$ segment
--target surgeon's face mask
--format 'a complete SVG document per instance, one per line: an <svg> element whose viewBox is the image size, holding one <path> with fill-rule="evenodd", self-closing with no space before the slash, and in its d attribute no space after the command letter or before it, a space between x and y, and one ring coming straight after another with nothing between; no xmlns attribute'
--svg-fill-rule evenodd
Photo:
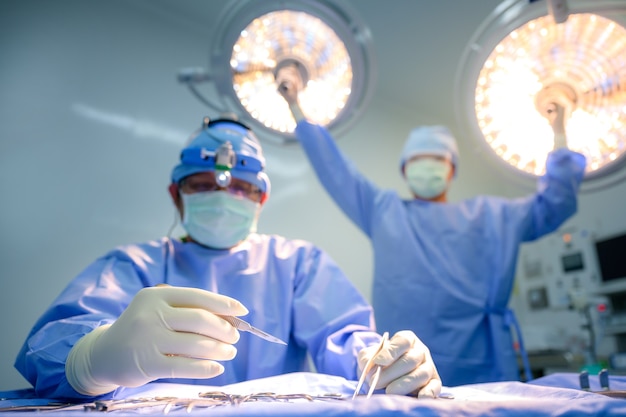
<svg viewBox="0 0 626 417"><path fill-rule="evenodd" d="M405 175L410 188L418 197L429 200L439 196L447 190L448 180L451 170L451 165L447 160L430 157L421 157L406 163L405 169Z"/></svg>
<svg viewBox="0 0 626 417"><path fill-rule="evenodd" d="M257 219L261 205L245 197L233 195L226 191L212 191L189 194L180 193L184 206L184 213L182 224L191 237L199 243L208 247L219 249L231 248L244 239L252 232L256 232Z"/></svg>

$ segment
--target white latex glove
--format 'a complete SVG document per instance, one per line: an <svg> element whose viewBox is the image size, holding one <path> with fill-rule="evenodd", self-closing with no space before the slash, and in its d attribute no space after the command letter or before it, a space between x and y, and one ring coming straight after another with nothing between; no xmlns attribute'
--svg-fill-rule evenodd
<svg viewBox="0 0 626 417"><path fill-rule="evenodd" d="M440 392L442 384L429 350L417 336L411 331L398 331L384 346L374 359L374 363L383 366L376 388L377 389L385 388L386 394L413 395L422 398L437 398ZM359 375L369 359L376 350L377 346L373 345L361 350L358 355Z"/></svg>
<svg viewBox="0 0 626 417"><path fill-rule="evenodd" d="M567 141L565 132L565 128L566 108L562 105L558 103L554 102L549 105L547 112L547 117L550 122L554 135L554 149L564 148L568 148Z"/></svg>
<svg viewBox="0 0 626 417"><path fill-rule="evenodd" d="M296 122L305 119L305 117L299 104L298 97L299 92L303 89L303 84L301 76L297 68L293 66L289 65L280 69L276 77L276 81L278 86L278 93L285 99Z"/></svg>
<svg viewBox="0 0 626 417"><path fill-rule="evenodd" d="M236 348L231 345L239 341L239 332L231 325L215 314L239 316L247 314L248 310L237 300L200 289L162 286L141 289L121 316L112 324L99 327L81 338L69 353L66 363L66 375L69 383L78 393L94 396L110 392L120 386L135 387L160 378L210 378L221 374L225 368L215 360L230 360L236 356Z"/></svg>

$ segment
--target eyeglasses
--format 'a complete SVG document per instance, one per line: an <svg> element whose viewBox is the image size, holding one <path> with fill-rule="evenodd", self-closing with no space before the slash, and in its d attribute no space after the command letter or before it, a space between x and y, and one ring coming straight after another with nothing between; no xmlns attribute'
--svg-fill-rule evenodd
<svg viewBox="0 0 626 417"><path fill-rule="evenodd" d="M411 162L415 160L431 159L444 162L451 162L452 160L450 156L447 156L435 154L420 154L410 157L406 162L406 163Z"/></svg>
<svg viewBox="0 0 626 417"><path fill-rule="evenodd" d="M225 190L234 195L245 197L256 202L261 202L262 191L256 186L248 182L236 178L232 178L230 184L225 187L218 185L213 172L204 172L206 173L195 174L182 179L179 183L179 188L183 193L188 194Z"/></svg>

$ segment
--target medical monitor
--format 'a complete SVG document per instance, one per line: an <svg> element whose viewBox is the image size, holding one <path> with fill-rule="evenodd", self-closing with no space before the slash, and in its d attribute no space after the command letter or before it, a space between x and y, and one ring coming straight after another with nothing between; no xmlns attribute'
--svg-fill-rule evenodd
<svg viewBox="0 0 626 417"><path fill-rule="evenodd" d="M626 279L626 234L616 236L602 240L597 240L595 244L599 267L601 274L601 279L604 283L620 279Z"/></svg>

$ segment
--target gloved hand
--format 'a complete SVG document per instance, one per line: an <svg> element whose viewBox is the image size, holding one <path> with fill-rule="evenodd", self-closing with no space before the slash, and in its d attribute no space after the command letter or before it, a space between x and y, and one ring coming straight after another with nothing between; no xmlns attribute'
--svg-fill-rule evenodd
<svg viewBox="0 0 626 417"><path fill-rule="evenodd" d="M138 292L124 312L113 324L98 327L80 339L69 353L66 363L66 375L69 383L80 394L95 396L109 392L120 386L135 387L160 378L210 378L221 374L225 368L215 360L229 360L235 357L237 348L231 345L239 341L239 332L231 325L215 314L238 316L248 314L247 309L235 299L199 289L163 286L142 289Z"/></svg>
<svg viewBox="0 0 626 417"><path fill-rule="evenodd" d="M548 119L550 122L554 135L554 148L552 149L567 148L567 140L565 132L565 128L566 108L562 105L556 102L549 104L548 115Z"/></svg>
<svg viewBox="0 0 626 417"><path fill-rule="evenodd" d="M429 350L413 332L407 330L397 332L390 340L386 342L382 349L374 359L374 363L383 367L377 384L376 389L386 388L386 394L413 395L419 398L436 398L441 391L442 383L433 361ZM362 349L358 355L359 375L367 362L376 351L378 346L374 345Z"/></svg>
<svg viewBox="0 0 626 417"><path fill-rule="evenodd" d="M299 92L303 89L303 81L299 71L294 65L287 65L279 70L276 76L276 80L279 94L285 99L296 122L305 119L305 117L299 104L298 97Z"/></svg>

